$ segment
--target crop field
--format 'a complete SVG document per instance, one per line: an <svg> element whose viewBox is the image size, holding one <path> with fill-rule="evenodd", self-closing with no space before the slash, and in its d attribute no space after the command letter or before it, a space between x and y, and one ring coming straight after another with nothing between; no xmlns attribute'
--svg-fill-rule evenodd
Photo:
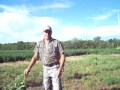
<svg viewBox="0 0 120 90"><path fill-rule="evenodd" d="M30 60L32 56L34 53L34 51L32 50L0 50L0 63L6 62L10 62L21 61ZM120 54L120 49L116 49L112 48L109 49L109 48L104 49L106 48L102 49L66 49L65 52L66 56L75 56L82 55L97 54L105 55L114 54Z"/></svg>
<svg viewBox="0 0 120 90"><path fill-rule="evenodd" d="M21 61L30 59L32 56L34 52L31 50L0 50L0 63L7 62Z"/></svg>
<svg viewBox="0 0 120 90"><path fill-rule="evenodd" d="M99 54L90 54L88 55L72 56L66 57L66 60L63 73L62 75L62 79L63 89L66 90L120 90L120 55L118 54L111 54L107 55ZM28 66L29 62L29 59L28 61L24 61L10 62L0 63L0 90L2 89L3 90L42 90L42 66L41 61L37 61L37 62L32 69L28 76L25 77L23 74L24 69ZM22 89L23 88L25 89Z"/></svg>

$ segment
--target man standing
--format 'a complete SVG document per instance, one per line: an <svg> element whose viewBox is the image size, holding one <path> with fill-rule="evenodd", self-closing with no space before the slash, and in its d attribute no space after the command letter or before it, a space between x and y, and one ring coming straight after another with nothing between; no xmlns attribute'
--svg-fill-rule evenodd
<svg viewBox="0 0 120 90"><path fill-rule="evenodd" d="M44 90L51 90L50 87L51 89L51 84L53 89L54 90L62 90L61 79L61 75L65 60L64 49L60 41L57 40L51 37L52 33L52 28L49 26L47 26L43 29L44 33L43 31L44 35L44 39L43 40L38 42L35 47L34 52L35 52L29 65L27 69L24 70L24 74L27 75L30 71L30 70L34 64L35 64L39 57L40 57L41 61L42 59L43 67L43 84ZM51 80L52 82L49 81Z"/></svg>

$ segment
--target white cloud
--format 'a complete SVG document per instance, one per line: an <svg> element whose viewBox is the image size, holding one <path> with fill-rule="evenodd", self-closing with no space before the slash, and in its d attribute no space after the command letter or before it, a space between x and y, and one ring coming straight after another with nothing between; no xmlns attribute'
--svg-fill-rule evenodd
<svg viewBox="0 0 120 90"><path fill-rule="evenodd" d="M58 0L54 2L50 1L49 3L49 1L44 3L44 4L37 6L36 5L34 6L33 4L26 6L29 7L30 12L33 12L41 10L54 10L58 9L56 10L60 9L64 9L71 8L73 3L72 2L63 0L64 1L58 1ZM26 8L25 5L24 8Z"/></svg>
<svg viewBox="0 0 120 90"><path fill-rule="evenodd" d="M96 20L98 21L101 20L105 20L109 18L111 15L109 14L105 14L107 15L99 15L95 17L93 17L93 20L97 21Z"/></svg>
<svg viewBox="0 0 120 90"><path fill-rule="evenodd" d="M20 6L13 7L3 6L0 5L0 8L3 8L4 10L4 12L0 12L0 43L7 43L11 42L11 43L19 41L38 41L42 39L42 30L43 26L48 25L52 26L53 28L53 37L63 41L68 40L70 40L76 37L76 38L83 39L90 39L90 37L93 38L97 36L106 37L116 36L116 35L120 34L120 28L117 27L119 26L103 26L95 28L89 28L77 26L65 26L64 24L64 20L63 22L58 20L58 19L51 17L46 16L48 17L33 16L30 14L30 10L26 8L24 9L25 6L20 7Z"/></svg>
<svg viewBox="0 0 120 90"><path fill-rule="evenodd" d="M0 38L0 43L9 42L17 42L17 40L24 41L33 41L39 38L40 37L41 37L42 28L43 26L48 24L49 25L53 26L57 24L59 22L55 20L57 19L55 19L50 17L45 17L31 16L29 12L29 9L28 11L23 9L12 7L4 6L0 6L0 8L3 8L4 10L4 12L0 12L0 34L2 34ZM38 36L39 35L41 36Z"/></svg>
<svg viewBox="0 0 120 90"><path fill-rule="evenodd" d="M120 34L120 27L118 26L103 26L97 27L93 28L95 27L91 28L87 28L78 26L60 26L63 28L59 28L61 29L57 32L54 32L57 34L54 34L55 37L63 41L70 40L74 38L83 39L87 39L88 40L92 39L97 36L103 37L103 38L107 37L111 38L110 37L118 35L117 36Z"/></svg>
<svg viewBox="0 0 120 90"><path fill-rule="evenodd" d="M51 4L38 7L38 9L53 9L66 8L70 8L70 5L69 4L61 3L53 3Z"/></svg>
<svg viewBox="0 0 120 90"><path fill-rule="evenodd" d="M102 21L107 20L113 16L114 14L118 15L117 14L119 10L115 9L109 11L107 12L103 12L105 13L92 17L91 19L95 21Z"/></svg>

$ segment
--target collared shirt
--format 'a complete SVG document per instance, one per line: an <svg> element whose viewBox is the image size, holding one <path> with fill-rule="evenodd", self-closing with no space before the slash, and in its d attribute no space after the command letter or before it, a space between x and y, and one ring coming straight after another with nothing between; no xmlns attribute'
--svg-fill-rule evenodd
<svg viewBox="0 0 120 90"><path fill-rule="evenodd" d="M49 64L59 61L60 57L60 54L64 53L64 49L63 46L60 41L57 40L52 38L49 42L47 46L47 48L44 40L38 42L35 47L34 51L37 52L39 52L40 59L42 60L43 64Z"/></svg>

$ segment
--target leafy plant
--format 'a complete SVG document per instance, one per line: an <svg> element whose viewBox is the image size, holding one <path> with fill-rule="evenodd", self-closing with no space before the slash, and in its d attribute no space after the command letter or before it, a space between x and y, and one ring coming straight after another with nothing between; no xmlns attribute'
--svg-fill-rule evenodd
<svg viewBox="0 0 120 90"><path fill-rule="evenodd" d="M15 81L8 86L4 87L3 90L26 90L25 80L25 76L22 74L20 75L18 75L15 79Z"/></svg>

